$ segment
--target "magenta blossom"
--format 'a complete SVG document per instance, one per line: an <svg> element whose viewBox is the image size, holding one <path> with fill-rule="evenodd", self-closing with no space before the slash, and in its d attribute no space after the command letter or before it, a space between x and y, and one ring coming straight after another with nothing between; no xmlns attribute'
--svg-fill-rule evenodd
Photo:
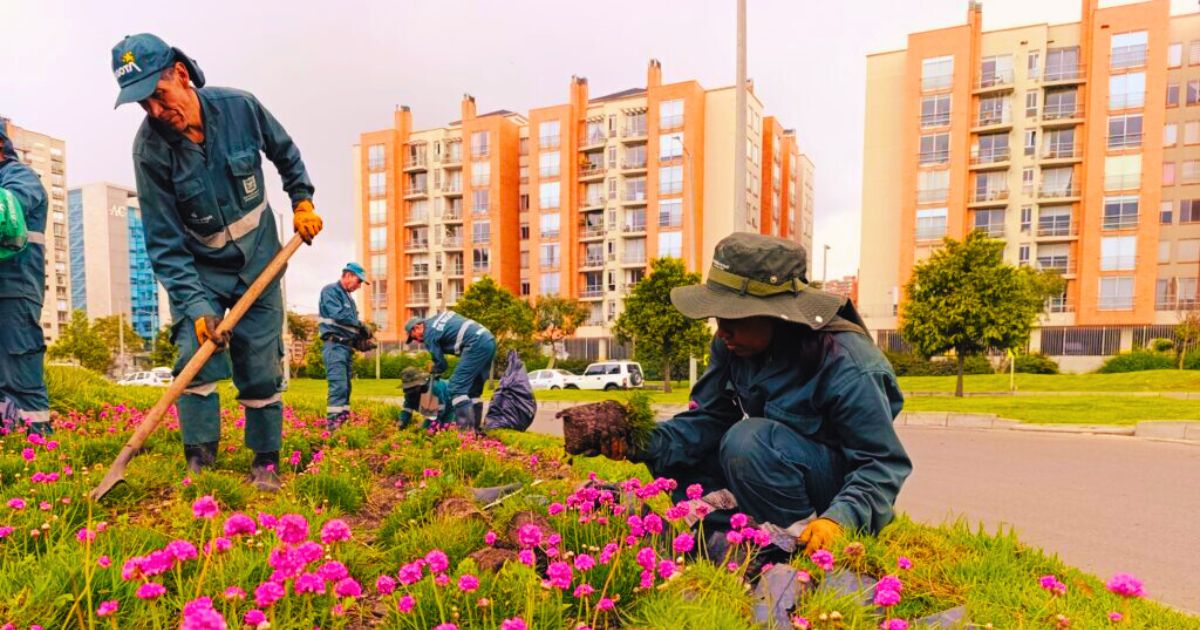
<svg viewBox="0 0 1200 630"><path fill-rule="evenodd" d="M274 515L267 513L259 512L257 516L259 524L263 529L274 529L278 522L278 520Z"/></svg>
<svg viewBox="0 0 1200 630"><path fill-rule="evenodd" d="M240 600L245 599L246 595L245 591L241 588L236 586L231 586L226 588L223 594L224 599L229 600Z"/></svg>
<svg viewBox="0 0 1200 630"><path fill-rule="evenodd" d="M810 630L811 626L811 622L806 618L802 616L796 615L791 618L792 626L798 630Z"/></svg>
<svg viewBox="0 0 1200 630"><path fill-rule="evenodd" d="M614 602L611 598L605 597L600 599L597 603L597 609L603 611L607 611L612 610L615 606Z"/></svg>
<svg viewBox="0 0 1200 630"><path fill-rule="evenodd" d="M442 623L434 627L433 630L459 630L457 625L450 623Z"/></svg>
<svg viewBox="0 0 1200 630"><path fill-rule="evenodd" d="M295 514L286 514L279 518L278 522L275 527L276 534L281 541L294 545L302 543L308 538L309 532L309 525L307 521L303 516Z"/></svg>
<svg viewBox="0 0 1200 630"><path fill-rule="evenodd" d="M492 546L494 545L498 537L494 531L488 531L485 535L484 540L486 545Z"/></svg>
<svg viewBox="0 0 1200 630"><path fill-rule="evenodd" d="M111 559L107 556L101 555L97 560L97 564L102 568L109 568L111 565Z"/></svg>
<svg viewBox="0 0 1200 630"><path fill-rule="evenodd" d="M875 605L886 608L893 606L899 603L901 599L901 595L898 591L887 589L880 589L877 585L873 601Z"/></svg>
<svg viewBox="0 0 1200 630"><path fill-rule="evenodd" d="M834 563L834 557L828 550L820 549L812 554L810 558L818 567L825 571L829 571L833 569Z"/></svg>
<svg viewBox="0 0 1200 630"><path fill-rule="evenodd" d="M419 561L403 565L399 571L397 577L402 585L408 586L420 581L423 573L423 566Z"/></svg>
<svg viewBox="0 0 1200 630"><path fill-rule="evenodd" d="M658 565L658 573L661 578L665 580L670 578L676 571L676 567L675 563L669 560L661 560Z"/></svg>
<svg viewBox="0 0 1200 630"><path fill-rule="evenodd" d="M339 596L345 598L356 598L362 596L362 589L360 584L352 577L346 577L337 582L335 586L335 593Z"/></svg>
<svg viewBox="0 0 1200 630"><path fill-rule="evenodd" d="M225 630L227 626L224 617L218 612L214 610L211 598L207 597L200 597L185 604L183 611L183 619L180 630Z"/></svg>
<svg viewBox="0 0 1200 630"><path fill-rule="evenodd" d="M538 545L542 540L542 531L536 524L528 523L518 528L518 540L522 547L533 547Z"/></svg>
<svg viewBox="0 0 1200 630"><path fill-rule="evenodd" d="M687 487L686 492L687 499L694 500L700 499L703 494L703 490L701 484L692 484Z"/></svg>
<svg viewBox="0 0 1200 630"><path fill-rule="evenodd" d="M908 622L902 619L889 619L881 624L881 630L908 630Z"/></svg>
<svg viewBox="0 0 1200 630"><path fill-rule="evenodd" d="M548 509L548 516L555 516L565 511L565 507L562 503L555 502L550 505Z"/></svg>
<svg viewBox="0 0 1200 630"><path fill-rule="evenodd" d="M565 562L558 561L550 564L547 570L548 584L556 588L563 589L569 588L571 581L573 572L571 566Z"/></svg>
<svg viewBox="0 0 1200 630"><path fill-rule="evenodd" d="M1058 580L1056 576L1049 574L1039 578L1039 585L1044 589L1050 592L1054 595L1065 595L1068 586Z"/></svg>
<svg viewBox="0 0 1200 630"><path fill-rule="evenodd" d="M395 591L396 585L396 581L388 575L380 575L377 579L375 584L376 590L380 595L388 595Z"/></svg>
<svg viewBox="0 0 1200 630"><path fill-rule="evenodd" d="M735 513L730 520L730 524L731 528L740 530L748 525L748 516L743 513Z"/></svg>
<svg viewBox="0 0 1200 630"><path fill-rule="evenodd" d="M424 560L428 564L429 568L432 573L443 573L448 569L449 561L446 553L439 549L435 549L427 553Z"/></svg>
<svg viewBox="0 0 1200 630"><path fill-rule="evenodd" d="M193 513L196 519L212 519L216 517L219 512L219 507L215 499L210 495L204 495L196 500L193 504Z"/></svg>
<svg viewBox="0 0 1200 630"><path fill-rule="evenodd" d="M644 569L652 571L655 567L655 563L657 559L657 555L654 548L646 546L639 550L636 555L636 563Z"/></svg>
<svg viewBox="0 0 1200 630"><path fill-rule="evenodd" d="M903 584L897 576L893 575L884 575L877 583L876 588L880 590L891 590L899 593L903 591Z"/></svg>
<svg viewBox="0 0 1200 630"><path fill-rule="evenodd" d="M14 510L20 511L25 509L27 505L23 499L19 498L12 498L7 503L8 507Z"/></svg>
<svg viewBox="0 0 1200 630"><path fill-rule="evenodd" d="M459 578L457 585L462 592L473 592L478 589L480 584L479 580L475 575L465 574Z"/></svg>
<svg viewBox="0 0 1200 630"><path fill-rule="evenodd" d="M324 595L326 588L326 584L324 578L315 573L304 573L295 579L294 589L297 594L306 594L310 593L320 595Z"/></svg>
<svg viewBox="0 0 1200 630"><path fill-rule="evenodd" d="M98 607L96 613L97 617L105 617L110 616L118 610L119 604L117 600L108 600L101 603Z"/></svg>
<svg viewBox="0 0 1200 630"><path fill-rule="evenodd" d="M1116 573L1107 583L1107 589L1111 592L1122 597L1133 598L1138 598L1144 595L1143 583L1139 579L1132 575L1127 573Z"/></svg>
<svg viewBox="0 0 1200 630"><path fill-rule="evenodd" d="M904 556L900 556L897 561L898 567L899 569L907 571L912 569L913 565L912 561L908 558Z"/></svg>
<svg viewBox="0 0 1200 630"><path fill-rule="evenodd" d="M235 513L226 518L223 528L224 536L231 537L246 534L253 535L257 529L257 525L254 520L242 513Z"/></svg>
<svg viewBox="0 0 1200 630"><path fill-rule="evenodd" d="M351 537L351 532L349 527L342 519L332 519L323 526L321 532L321 541L325 544L331 544L335 542L349 540Z"/></svg>
<svg viewBox="0 0 1200 630"><path fill-rule="evenodd" d="M682 532L673 540L672 547L675 553L681 554L691 552L695 545L695 539L693 535L687 532Z"/></svg>
<svg viewBox="0 0 1200 630"><path fill-rule="evenodd" d="M500 624L500 630L527 630L528 627L525 621L519 617L506 619Z"/></svg>
<svg viewBox="0 0 1200 630"><path fill-rule="evenodd" d="M262 608L266 608L270 607L286 595L286 590L284 586L275 582L267 581L259 585L255 590L255 602L258 607Z"/></svg>
<svg viewBox="0 0 1200 630"><path fill-rule="evenodd" d="M322 565L317 572L326 580L332 582L337 582L349 576L348 570L342 562L334 561L329 561Z"/></svg>
<svg viewBox="0 0 1200 630"><path fill-rule="evenodd" d="M198 554L196 547L191 543L185 540L174 540L166 545L164 549L167 552L177 561L182 562L196 558Z"/></svg>
<svg viewBox="0 0 1200 630"><path fill-rule="evenodd" d="M257 627L265 622L266 622L266 615L261 610L253 609L246 613L243 619L246 624L252 627Z"/></svg>
<svg viewBox="0 0 1200 630"><path fill-rule="evenodd" d="M415 606L415 600L412 595L405 595L398 600L397 605L399 612L406 614L411 612Z"/></svg>
<svg viewBox="0 0 1200 630"><path fill-rule="evenodd" d="M152 582L146 582L141 585L136 592L136 596L141 599L146 600L156 599L166 593L166 590L164 586L158 583Z"/></svg>
<svg viewBox="0 0 1200 630"><path fill-rule="evenodd" d="M1110 622L1115 623L1119 623L1125 618L1121 613L1114 611L1109 611L1108 616Z"/></svg>
<svg viewBox="0 0 1200 630"><path fill-rule="evenodd" d="M573 596L578 599L586 598L587 597L594 593L595 589L589 583L582 583L577 586L573 593Z"/></svg>
<svg viewBox="0 0 1200 630"><path fill-rule="evenodd" d="M536 561L534 553L529 549L522 549L518 554L518 560L522 563L528 566L533 566Z"/></svg>
<svg viewBox="0 0 1200 630"><path fill-rule="evenodd" d="M575 569L585 572L590 570L595 567L595 560L588 554L578 554L574 560L574 565Z"/></svg>

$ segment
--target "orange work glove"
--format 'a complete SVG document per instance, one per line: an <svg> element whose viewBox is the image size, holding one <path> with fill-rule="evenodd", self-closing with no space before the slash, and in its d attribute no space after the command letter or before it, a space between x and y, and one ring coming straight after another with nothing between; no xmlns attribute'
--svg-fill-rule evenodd
<svg viewBox="0 0 1200 630"><path fill-rule="evenodd" d="M230 334L228 330L218 335L217 330L220 325L222 318L218 315L206 315L194 320L195 331L198 340L201 345L207 341L212 340L219 350L226 347L230 338Z"/></svg>
<svg viewBox="0 0 1200 630"><path fill-rule="evenodd" d="M293 217L294 227L294 231L300 234L305 243L311 245L313 239L322 229L323 225L323 221L315 212L312 201L305 199L295 204Z"/></svg>
<svg viewBox="0 0 1200 630"><path fill-rule="evenodd" d="M799 543L806 545L804 552L806 557L821 549L830 549L833 542L842 535L843 531L841 526L836 522L827 518L818 518L807 525L798 538Z"/></svg>

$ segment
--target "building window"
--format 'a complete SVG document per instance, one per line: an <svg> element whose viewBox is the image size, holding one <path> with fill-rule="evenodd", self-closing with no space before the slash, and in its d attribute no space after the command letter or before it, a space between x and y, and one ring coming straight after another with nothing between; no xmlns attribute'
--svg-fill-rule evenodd
<svg viewBox="0 0 1200 630"><path fill-rule="evenodd" d="M1027 90L1025 100L1025 114L1027 118L1033 118L1037 116L1038 108L1038 90Z"/></svg>
<svg viewBox="0 0 1200 630"><path fill-rule="evenodd" d="M1187 145L1200 144L1200 121L1189 121L1184 123L1184 144Z"/></svg>
<svg viewBox="0 0 1200 630"><path fill-rule="evenodd" d="M473 243L478 244L486 244L490 242L490 221L475 221L472 225L472 233Z"/></svg>
<svg viewBox="0 0 1200 630"><path fill-rule="evenodd" d="M1024 141L1023 152L1025 156L1032 156L1036 153L1037 139L1037 134L1036 130L1026 130L1024 134Z"/></svg>
<svg viewBox="0 0 1200 630"><path fill-rule="evenodd" d="M1124 196L1120 197L1104 197L1104 211L1102 229L1109 230L1116 230L1137 228L1138 222L1139 201L1137 196Z"/></svg>
<svg viewBox="0 0 1200 630"><path fill-rule="evenodd" d="M1075 46L1052 49L1048 48L1044 80L1050 82L1074 79L1080 77L1079 48Z"/></svg>
<svg viewBox="0 0 1200 630"><path fill-rule="evenodd" d="M1079 192L1073 185L1074 168L1068 167L1064 168L1048 168L1042 170L1042 183L1039 195L1044 198L1067 197L1076 196Z"/></svg>
<svg viewBox="0 0 1200 630"><path fill-rule="evenodd" d="M996 85L1005 85L1013 83L1013 60L1011 55L998 55L990 57L986 57L981 60L981 68L980 87L988 87Z"/></svg>
<svg viewBox="0 0 1200 630"><path fill-rule="evenodd" d="M1105 190L1109 191L1137 189L1140 185L1140 181L1142 166L1142 155L1137 153L1132 155L1107 156L1104 163L1105 171Z"/></svg>
<svg viewBox="0 0 1200 630"><path fill-rule="evenodd" d="M673 166L663 167L659 169L659 190L660 194L676 194L682 192L682 166L677 165Z"/></svg>
<svg viewBox="0 0 1200 630"><path fill-rule="evenodd" d="M530 295L530 282L527 280L520 280L520 296L526 296Z"/></svg>
<svg viewBox="0 0 1200 630"><path fill-rule="evenodd" d="M1200 103L1200 80L1191 80L1187 82L1186 101L1186 105L1190 106Z"/></svg>
<svg viewBox="0 0 1200 630"><path fill-rule="evenodd" d="M490 271L490 250L486 247L477 247L473 249L473 271L478 273Z"/></svg>
<svg viewBox="0 0 1200 630"><path fill-rule="evenodd" d="M1178 42L1169 44L1168 49L1168 68L1179 68L1182 64L1182 60L1183 44Z"/></svg>
<svg viewBox="0 0 1200 630"><path fill-rule="evenodd" d="M556 181L552 182L543 182L539 184L539 205L542 210L552 209L556 209L560 207L560 183Z"/></svg>
<svg viewBox="0 0 1200 630"><path fill-rule="evenodd" d="M371 170L378 170L383 168L386 164L385 160L384 145L380 144L373 144L368 147L368 168Z"/></svg>
<svg viewBox="0 0 1200 630"><path fill-rule="evenodd" d="M1184 263L1194 263L1200 260L1200 239L1180 239L1178 242L1178 251L1177 262Z"/></svg>
<svg viewBox="0 0 1200 630"><path fill-rule="evenodd" d="M1175 181L1175 163L1171 162L1163 162L1163 168L1162 185L1167 186L1174 185Z"/></svg>
<svg viewBox="0 0 1200 630"><path fill-rule="evenodd" d="M543 178L549 178L558 177L560 173L560 153L556 152L544 153L539 154L539 176Z"/></svg>
<svg viewBox="0 0 1200 630"><path fill-rule="evenodd" d="M930 134L922 135L920 139L920 164L928 164L945 163L949 161L949 144L950 134L945 133L939 134Z"/></svg>
<svg viewBox="0 0 1200 630"><path fill-rule="evenodd" d="M1107 277L1099 279L1100 285L1099 306L1100 310L1128 310L1133 308L1133 296L1134 278L1130 276L1119 276L1117 277Z"/></svg>
<svg viewBox="0 0 1200 630"><path fill-rule="evenodd" d="M540 216L540 229L539 233L541 238L546 239L558 239L560 230L560 214L544 214Z"/></svg>
<svg viewBox="0 0 1200 630"><path fill-rule="evenodd" d="M948 197L949 177L949 170L943 169L936 170L924 170L918 171L918 182L917 199L918 203L934 203L945 202Z"/></svg>
<svg viewBox="0 0 1200 630"><path fill-rule="evenodd" d="M678 258L682 257L682 233L677 231L661 232L658 236L658 256Z"/></svg>
<svg viewBox="0 0 1200 630"><path fill-rule="evenodd" d="M674 132L676 133L665 134L659 137L659 143L660 154L659 159L665 161L681 157L683 153L683 132Z"/></svg>
<svg viewBox="0 0 1200 630"><path fill-rule="evenodd" d="M476 162L472 164L472 187L487 187L490 183L490 162Z"/></svg>
<svg viewBox="0 0 1200 630"><path fill-rule="evenodd" d="M473 158L479 158L486 157L490 154L489 147L489 133L486 131L478 131L471 134L471 154Z"/></svg>
<svg viewBox="0 0 1200 630"><path fill-rule="evenodd" d="M1200 65L1200 40L1194 40L1190 42L1189 47L1188 61L1189 65Z"/></svg>
<svg viewBox="0 0 1200 630"><path fill-rule="evenodd" d="M523 270L529 269L530 265L530 251L519 251L519 268Z"/></svg>
<svg viewBox="0 0 1200 630"><path fill-rule="evenodd" d="M981 126L994 125L1003 123L1007 123L1011 121L1010 110L1010 100L1006 97L985 97L980 99L977 124Z"/></svg>
<svg viewBox="0 0 1200 630"><path fill-rule="evenodd" d="M1160 224L1169 225L1173 223L1173 201L1162 201L1160 204Z"/></svg>
<svg viewBox="0 0 1200 630"><path fill-rule="evenodd" d="M545 273L541 274L539 291L541 295L556 295L560 292L559 274L556 272L552 273Z"/></svg>
<svg viewBox="0 0 1200 630"><path fill-rule="evenodd" d="M387 254L374 254L370 256L371 276L374 278L383 278L388 275L387 272Z"/></svg>
<svg viewBox="0 0 1200 630"><path fill-rule="evenodd" d="M1033 210L1031 206L1026 205L1021 207L1020 214L1020 232L1028 234L1031 230L1032 220L1032 214Z"/></svg>
<svg viewBox="0 0 1200 630"><path fill-rule="evenodd" d="M1180 174L1180 183L1186 185L1200 183L1200 160L1186 160L1181 163Z"/></svg>
<svg viewBox="0 0 1200 630"><path fill-rule="evenodd" d="M934 240L943 238L946 234L947 216L947 208L936 208L934 209L923 209L917 210L916 237L919 240Z"/></svg>
<svg viewBox="0 0 1200 630"><path fill-rule="evenodd" d="M1109 84L1109 109L1122 109L1142 107L1144 105L1146 86L1146 76L1144 72L1135 72L1110 76Z"/></svg>
<svg viewBox="0 0 1200 630"><path fill-rule="evenodd" d="M922 59L922 91L931 91L949 88L952 84L954 56L943 56L941 57Z"/></svg>
<svg viewBox="0 0 1200 630"><path fill-rule="evenodd" d="M1041 237L1052 236L1067 236L1073 234L1072 219L1072 210L1070 206L1044 206L1039 209L1037 236Z"/></svg>
<svg viewBox="0 0 1200 630"><path fill-rule="evenodd" d="M1030 245L1026 244L1021 244L1018 249L1018 262L1020 266L1025 266L1029 264L1030 254Z"/></svg>
<svg viewBox="0 0 1200 630"><path fill-rule="evenodd" d="M373 251L382 251L386 249L387 243L387 227L373 227L369 229L369 248Z"/></svg>
<svg viewBox="0 0 1200 630"><path fill-rule="evenodd" d="M665 130L676 129L682 127L684 123L684 101L681 99L662 101L659 105L659 114L660 130Z"/></svg>
<svg viewBox="0 0 1200 630"><path fill-rule="evenodd" d="M369 202L369 223L373 224L386 223L387 219L387 203L385 199L371 199Z"/></svg>
<svg viewBox="0 0 1200 630"><path fill-rule="evenodd" d="M951 96L948 94L941 94L939 95L927 96L922 98L921 111L921 127L949 126L950 121Z"/></svg>
<svg viewBox="0 0 1200 630"><path fill-rule="evenodd" d="M1174 123L1164 123L1163 145L1167 147L1174 146L1177 142L1177 125Z"/></svg>
<svg viewBox="0 0 1200 630"><path fill-rule="evenodd" d="M560 124L558 120L544 121L539 124L539 140L538 145L540 150L550 150L559 148L560 144Z"/></svg>
<svg viewBox="0 0 1200 630"><path fill-rule="evenodd" d="M1136 265L1136 236L1123 236L1121 237L1102 237L1101 242L1101 271L1109 271L1133 270Z"/></svg>
<svg viewBox="0 0 1200 630"><path fill-rule="evenodd" d="M485 214L489 211L490 205L489 190L476 190L472 192L472 211L476 214Z"/></svg>
<svg viewBox="0 0 1200 630"><path fill-rule="evenodd" d="M665 199L659 201L659 227L680 227L682 224L682 199Z"/></svg>
<svg viewBox="0 0 1200 630"><path fill-rule="evenodd" d="M1137 67L1145 65L1148 42L1148 31L1136 31L1112 35L1111 41L1110 67L1114 69Z"/></svg>
<svg viewBox="0 0 1200 630"><path fill-rule="evenodd" d="M386 195L387 187L386 173L371 173L369 176L369 194L372 196L382 196Z"/></svg>
<svg viewBox="0 0 1200 630"><path fill-rule="evenodd" d="M1121 149L1127 146L1137 146L1141 144L1141 114L1128 114L1121 116L1109 116L1109 149Z"/></svg>
<svg viewBox="0 0 1200 630"><path fill-rule="evenodd" d="M540 247L540 266L544 268L557 268L560 263L560 248L559 244L554 243L552 244L542 244Z"/></svg>
<svg viewBox="0 0 1200 630"><path fill-rule="evenodd" d="M1170 108L1179 106L1179 84L1176 82L1172 82L1167 84L1166 101L1166 107Z"/></svg>
<svg viewBox="0 0 1200 630"><path fill-rule="evenodd" d="M1180 207L1179 214L1180 224L1200 222L1200 199L1187 199L1179 201Z"/></svg>
<svg viewBox="0 0 1200 630"><path fill-rule="evenodd" d="M1002 208L992 210L978 210L974 212L974 230L981 232L992 238L1003 238L1004 234L1004 216L1005 212Z"/></svg>
<svg viewBox="0 0 1200 630"><path fill-rule="evenodd" d="M1158 250L1158 263L1162 264L1166 264L1170 262L1171 244L1170 240L1160 240Z"/></svg>
<svg viewBox="0 0 1200 630"><path fill-rule="evenodd" d="M528 223L521 223L519 226L519 237L521 241L526 241L530 239L530 227Z"/></svg>
<svg viewBox="0 0 1200 630"><path fill-rule="evenodd" d="M998 134L986 134L978 136L978 144L976 148L974 157L976 162L983 163L991 163L1007 161L1010 159L1008 133L1000 133Z"/></svg>

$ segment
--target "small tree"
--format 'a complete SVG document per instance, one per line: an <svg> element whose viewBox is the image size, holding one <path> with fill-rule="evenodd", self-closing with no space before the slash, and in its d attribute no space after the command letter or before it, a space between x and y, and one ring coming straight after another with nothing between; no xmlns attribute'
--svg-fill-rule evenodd
<svg viewBox="0 0 1200 630"><path fill-rule="evenodd" d="M156 335L151 348L150 359L153 366L173 366L177 359L179 354L179 349L173 342L171 335L171 325L161 327Z"/></svg>
<svg viewBox="0 0 1200 630"><path fill-rule="evenodd" d="M650 273L637 283L625 301L624 311L616 320L613 331L620 343L633 342L635 358L645 363L661 365L665 392L671 392L672 365L687 360L689 356L703 356L711 336L705 321L688 319L670 303L670 290L676 287L701 283L700 274L687 272L682 261L676 258L661 258L652 261Z"/></svg>
<svg viewBox="0 0 1200 630"><path fill-rule="evenodd" d="M316 324L309 318L291 311L286 312L286 322L289 333L292 338L307 342L311 339L316 332Z"/></svg>
<svg viewBox="0 0 1200 630"><path fill-rule="evenodd" d="M323 341L318 337L314 337L309 344L305 354L303 366L304 370L304 376L311 378L325 378L326 374L326 369L323 358Z"/></svg>
<svg viewBox="0 0 1200 630"><path fill-rule="evenodd" d="M536 349L533 343L534 318L532 308L507 289L499 285L488 275L480 280L471 284L453 307L453 311L477 322L489 329L497 340L497 362L505 359L509 349L516 349L525 361L531 359ZM496 368L493 363L493 375Z"/></svg>
<svg viewBox="0 0 1200 630"><path fill-rule="evenodd" d="M574 299L554 295L552 296L539 296L533 305L534 319L534 329L539 340L551 344L552 350L547 368L554 368L557 351L557 344L574 333L578 327L586 322L590 314L590 309L586 304Z"/></svg>
<svg viewBox="0 0 1200 630"><path fill-rule="evenodd" d="M103 373L107 368L111 358L111 354L102 337L97 333L89 322L85 310L75 310L72 314L70 324L60 329L59 339L49 349L49 355L53 358L74 360L87 369Z"/></svg>
<svg viewBox="0 0 1200 630"><path fill-rule="evenodd" d="M1179 369L1184 369L1187 356L1200 345L1200 310L1194 309L1180 314L1180 321L1175 328L1175 345Z"/></svg>
<svg viewBox="0 0 1200 630"><path fill-rule="evenodd" d="M1037 315L1043 310L1046 298L1062 291L1062 280L1055 274L1007 264L1003 259L1004 243L974 231L962 242L947 238L943 247L914 269L912 278L905 287L908 299L903 308L901 327L903 337L925 358L954 350L957 362L956 396L963 396L963 366L967 357L980 354L987 350L1016 348L1027 342Z"/></svg>

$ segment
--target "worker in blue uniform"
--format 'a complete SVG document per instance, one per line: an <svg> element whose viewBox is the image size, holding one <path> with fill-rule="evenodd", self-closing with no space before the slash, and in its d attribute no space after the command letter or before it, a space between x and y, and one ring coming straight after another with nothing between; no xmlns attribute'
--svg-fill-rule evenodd
<svg viewBox="0 0 1200 630"><path fill-rule="evenodd" d="M791 537L809 553L828 548L846 529L876 533L893 518L895 497L913 468L892 424L904 401L891 366L872 341L851 302L807 285L805 249L794 241L748 233L736 233L718 242L706 283L672 289L671 302L683 315L695 319L717 318L709 366L691 391L692 408L654 427L646 446L629 454L630 461L646 463L653 475L676 479L681 497L687 485L701 484L717 524L737 510Z"/></svg>
<svg viewBox="0 0 1200 630"><path fill-rule="evenodd" d="M493 334L481 324L450 311L446 311L427 318L413 317L405 325L408 343L415 341L423 343L430 353L434 364L430 376L437 379L448 367L444 355L451 354L459 356L460 360L448 382L448 388L454 410L456 423L459 429L479 431L482 425L483 411L482 392L489 375L496 352L496 344Z"/></svg>
<svg viewBox="0 0 1200 630"><path fill-rule="evenodd" d="M424 417L422 429L441 429L456 423L447 381L443 379L431 379L428 373L423 372L414 367L408 367L401 371L401 388L404 394L404 402L399 421L401 429L407 427L414 414L420 411ZM421 397L428 392L438 401L438 408L436 412L420 410Z"/></svg>
<svg viewBox="0 0 1200 630"><path fill-rule="evenodd" d="M0 405L6 399L14 404L28 431L43 434L51 431L49 403L44 377L45 337L40 323L45 289L45 235L47 216L47 193L37 174L20 160L7 135L4 122L0 119L0 185L12 206L11 211L22 214L25 225L25 242L11 244L17 251L11 251L0 264L0 319L4 324L0 329Z"/></svg>
<svg viewBox="0 0 1200 630"><path fill-rule="evenodd" d="M324 287L320 294L318 328L319 335L323 342L322 353L327 377L327 429L336 430L349 418L351 387L352 365L355 346L369 336L366 326L359 320L357 307L350 295L364 284L368 284L365 271L357 262L350 262L343 268L340 280Z"/></svg>
<svg viewBox="0 0 1200 630"><path fill-rule="evenodd" d="M229 88L208 87L196 62L151 33L128 36L112 48L112 70L121 90L116 105L136 102L147 112L133 142L133 160L148 253L154 270L169 294L174 340L180 350L176 374L207 339L230 351L213 356L177 402L187 467L194 472L214 463L220 437L220 408L215 383L231 375L241 404L246 408L245 443L254 453L250 479L259 490L279 490L278 467L282 425L282 331L284 312L279 277L257 299L229 335L216 332L224 313L235 304L280 248L274 213L268 203L262 166L263 154L274 164L291 201L294 229L308 243L321 231L322 221L312 206L313 188L298 148L283 127L252 93Z"/></svg>

